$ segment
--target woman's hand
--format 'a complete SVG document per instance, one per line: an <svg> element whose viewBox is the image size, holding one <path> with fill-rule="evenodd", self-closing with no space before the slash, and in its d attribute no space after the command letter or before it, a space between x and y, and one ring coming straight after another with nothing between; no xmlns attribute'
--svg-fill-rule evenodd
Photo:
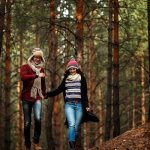
<svg viewBox="0 0 150 150"><path fill-rule="evenodd" d="M88 107L85 108L87 109L85 110L90 111L90 108Z"/></svg>

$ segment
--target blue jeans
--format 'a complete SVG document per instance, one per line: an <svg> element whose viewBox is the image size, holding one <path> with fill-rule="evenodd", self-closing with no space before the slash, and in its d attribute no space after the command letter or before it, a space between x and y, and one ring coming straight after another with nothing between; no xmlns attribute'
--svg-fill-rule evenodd
<svg viewBox="0 0 150 150"><path fill-rule="evenodd" d="M65 105L65 111L66 117L68 124L68 141L75 141L78 133L79 129L83 114L82 105L81 103L74 103L66 102Z"/></svg>
<svg viewBox="0 0 150 150"><path fill-rule="evenodd" d="M35 122L34 129L34 133L33 142L35 143L39 143L39 139L41 134L41 118L42 108L42 104L41 100L37 100L36 102L31 102L24 100L22 102L23 109L24 119L24 131L25 145L28 147L32 146L31 145L30 135L31 121L31 116L32 110L33 108L34 118L34 124Z"/></svg>

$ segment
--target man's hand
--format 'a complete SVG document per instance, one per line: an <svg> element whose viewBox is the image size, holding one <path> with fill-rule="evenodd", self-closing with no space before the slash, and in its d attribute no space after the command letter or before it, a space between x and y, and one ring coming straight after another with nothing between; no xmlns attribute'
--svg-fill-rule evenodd
<svg viewBox="0 0 150 150"><path fill-rule="evenodd" d="M45 77L45 73L39 73L38 77L42 78Z"/></svg>

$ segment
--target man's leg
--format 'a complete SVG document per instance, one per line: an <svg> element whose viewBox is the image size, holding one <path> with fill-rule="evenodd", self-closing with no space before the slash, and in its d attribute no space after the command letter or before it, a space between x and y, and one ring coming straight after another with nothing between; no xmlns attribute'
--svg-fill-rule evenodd
<svg viewBox="0 0 150 150"><path fill-rule="evenodd" d="M35 120L34 129L34 138L33 136L34 148L36 150L38 150L43 149L39 146L39 142L41 133L41 120L42 108L42 104L41 100L37 100L34 104L33 106L34 116L34 122Z"/></svg>
<svg viewBox="0 0 150 150"><path fill-rule="evenodd" d="M24 120L24 131L25 145L27 149L30 149L31 145L30 134L31 120L32 105L30 102L23 100L22 103L23 108Z"/></svg>

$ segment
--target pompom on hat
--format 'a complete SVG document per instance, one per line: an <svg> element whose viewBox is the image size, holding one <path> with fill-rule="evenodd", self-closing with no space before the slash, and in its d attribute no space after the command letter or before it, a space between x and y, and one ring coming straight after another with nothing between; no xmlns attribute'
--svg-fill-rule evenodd
<svg viewBox="0 0 150 150"><path fill-rule="evenodd" d="M77 62L74 58L71 58L67 65L66 69L69 70L70 68L74 68L79 69L79 66Z"/></svg>
<svg viewBox="0 0 150 150"><path fill-rule="evenodd" d="M35 48L32 50L32 54L29 58L28 61L31 61L34 56L40 56L43 62L45 62L44 56L43 55L43 51L39 48Z"/></svg>

